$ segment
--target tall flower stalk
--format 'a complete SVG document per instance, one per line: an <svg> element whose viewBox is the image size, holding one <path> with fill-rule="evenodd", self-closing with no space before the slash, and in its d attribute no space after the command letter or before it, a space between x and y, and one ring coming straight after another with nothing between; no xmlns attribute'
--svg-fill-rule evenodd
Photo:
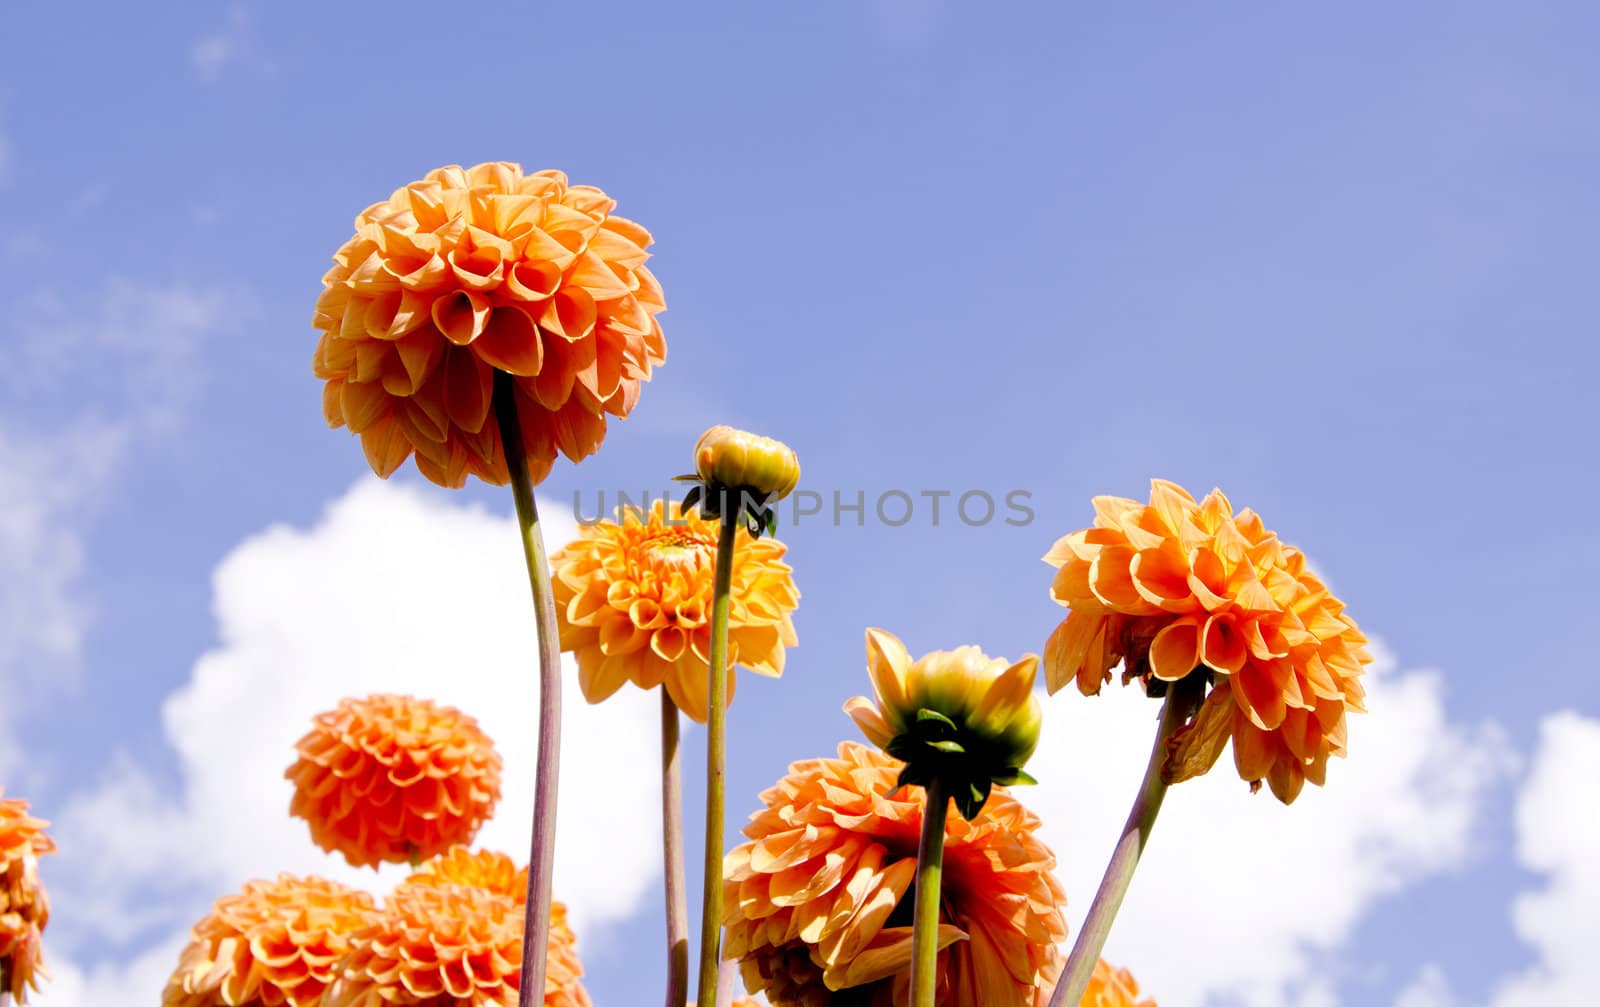
<svg viewBox="0 0 1600 1007"><path fill-rule="evenodd" d="M519 1004L525 1007L543 995L556 806L560 709L559 646L549 571L533 493L560 455L578 463L601 447L610 417L625 418L639 400L640 386L667 357L658 314L666 308L662 289L647 267L650 231L613 213L617 203L596 187L571 184L561 171L525 172L513 162L487 162L468 169L451 164L402 187L357 215L354 234L335 254L311 322L322 334L313 358L313 373L325 382L321 404L326 422L357 435L372 471L385 479L410 459L430 482L458 489L472 476L513 489L538 626L541 691L536 799Z"/></svg>
<svg viewBox="0 0 1600 1007"><path fill-rule="evenodd" d="M1050 1002L1050 1007L1075 1007L1082 1001L1113 923L1129 887L1169 786L1162 773L1171 738L1199 708L1204 682L1203 674L1195 674L1171 687L1163 704L1159 726L1147 768L1114 851Z"/></svg>
<svg viewBox="0 0 1600 1007"><path fill-rule="evenodd" d="M663 824L663 866L665 882L667 961L665 1007L684 1007L687 999L688 971L688 921L681 789L680 714L669 693L664 688L661 693L662 802Z"/></svg>
<svg viewBox="0 0 1600 1007"><path fill-rule="evenodd" d="M788 495L798 483L800 468L794 450L777 441L721 425L704 432L695 447L696 474L684 478L699 483L686 497L684 509L698 504L705 517L720 519L714 576L711 633L707 666L707 776L701 936L697 1004L716 1005L721 949L724 821L725 717L727 698L729 609L735 545L741 526L755 539L776 527L775 502Z"/></svg>
<svg viewBox="0 0 1600 1007"><path fill-rule="evenodd" d="M937 777L926 786L926 803L919 843L913 924L913 1007L932 1007L936 992L939 925L945 829L949 799Z"/></svg>
<svg viewBox="0 0 1600 1007"><path fill-rule="evenodd" d="M739 507L722 508L714 584L710 651L708 665L707 767L702 917L697 1004L716 1004L721 943L722 899L722 866L724 833L725 727L727 630L734 545L739 527Z"/></svg>
<svg viewBox="0 0 1600 1007"><path fill-rule="evenodd" d="M504 448L530 583L537 627L540 694L534 816L529 863L519 1007L529 1007L543 998L551 909L554 849L557 821L561 705L560 650L548 561L523 445L513 383L508 374L496 372L494 406Z"/></svg>

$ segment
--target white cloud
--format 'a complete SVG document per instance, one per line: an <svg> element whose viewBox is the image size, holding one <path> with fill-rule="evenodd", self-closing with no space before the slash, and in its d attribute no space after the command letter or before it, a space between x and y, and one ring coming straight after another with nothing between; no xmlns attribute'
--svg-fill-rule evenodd
<svg viewBox="0 0 1600 1007"><path fill-rule="evenodd" d="M1546 887L1519 895L1511 913L1516 932L1536 949L1537 963L1500 987L1493 1001L1495 1007L1581 1007L1593 1004L1600 985L1600 957L1595 954L1600 931L1600 807L1594 799L1600 772L1600 721L1565 711L1545 718L1541 723L1539 749L1517 804L1518 857L1523 866L1547 876Z"/></svg>
<svg viewBox="0 0 1600 1007"><path fill-rule="evenodd" d="M1464 729L1445 720L1440 677L1427 673L1396 674L1387 655L1368 674L1370 713L1350 719L1350 758L1332 763L1326 788L1307 787L1293 806L1283 807L1266 792L1250 796L1226 755L1211 774L1173 787L1107 946L1106 958L1131 969L1163 1007L1225 1002L1257 1005L1334 1003L1324 970L1361 918L1382 898L1428 875L1459 865L1471 850L1472 828L1486 793L1509 763L1504 742L1493 728ZM1047 728L1030 768L1043 784L1024 798L1039 810L1070 894L1074 932L1093 895L1148 755L1159 706L1134 688L1111 688L1097 700L1066 693L1045 701Z"/></svg>
<svg viewBox="0 0 1600 1007"><path fill-rule="evenodd" d="M144 285L112 277L88 298L93 309L44 289L19 303L6 321L7 366L0 370L0 565L0 688L24 701L0 705L0 772L15 760L14 722L31 688L72 681L91 612L78 587L85 560L83 534L137 436L170 428L180 416L202 341L220 325L228 299L221 291Z"/></svg>
<svg viewBox="0 0 1600 1007"><path fill-rule="evenodd" d="M248 53L253 43L253 26L247 13L239 6L231 10L227 23L220 29L197 40L191 48L191 63L201 79L209 82L218 79L227 66L237 61Z"/></svg>
<svg viewBox="0 0 1600 1007"><path fill-rule="evenodd" d="M125 957L115 946L141 946L179 934L219 895L252 878L288 871L321 873L383 889L404 870L354 871L312 845L305 824L288 816L289 786L281 777L312 715L347 695L400 690L446 702L476 716L505 759L502 804L478 842L525 860L531 819L537 695L532 614L514 521L453 502L443 491L422 491L368 479L331 505L319 525L309 530L276 526L241 543L218 565L213 586L219 646L196 661L192 679L164 704L164 728L179 758L180 793L168 793L138 766L115 766L97 788L70 802L56 826L62 852L54 860L55 915L68 954ZM570 688L565 706L556 896L571 905L582 948L597 939L596 927L631 914L659 877L659 823L654 814L623 809L655 809L658 705L654 695L628 690L599 707L590 707ZM147 1001L159 991L136 969L89 974L127 978L123 1002ZM557 505L543 504L550 545L557 547L573 534L572 516Z"/></svg>
<svg viewBox="0 0 1600 1007"><path fill-rule="evenodd" d="M1394 1007L1453 1007L1456 1000L1445 975L1436 965L1428 965L1422 969L1415 981L1409 985L1399 994L1394 1002Z"/></svg>

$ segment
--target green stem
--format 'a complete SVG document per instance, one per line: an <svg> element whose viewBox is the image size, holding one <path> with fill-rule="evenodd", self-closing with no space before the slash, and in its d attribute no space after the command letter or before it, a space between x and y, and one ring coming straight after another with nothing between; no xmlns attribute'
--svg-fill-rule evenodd
<svg viewBox="0 0 1600 1007"><path fill-rule="evenodd" d="M913 966L913 1007L934 1007L936 990L938 941L941 895L941 881L946 817L949 801L939 777L935 776L926 786L926 800L919 846L914 908L912 958Z"/></svg>
<svg viewBox="0 0 1600 1007"><path fill-rule="evenodd" d="M688 970L688 927L681 789L681 765L679 753L680 721L679 711L665 687L658 689L661 696L661 719L663 834L663 852L666 902L666 929L668 949L665 1007L685 1007L687 998Z"/></svg>
<svg viewBox="0 0 1600 1007"><path fill-rule="evenodd" d="M708 672L707 745L707 779L702 920L697 1002L702 1005L716 1005L722 912L722 872L723 857L726 677L726 659L732 560L740 513L740 507L724 505L722 514L716 563Z"/></svg>
<svg viewBox="0 0 1600 1007"><path fill-rule="evenodd" d="M508 373L495 372L494 406L519 524L536 617L540 694L534 812L528 878L519 1007L543 1004L550 919L560 741L560 651L549 568L518 419L515 386Z"/></svg>
<svg viewBox="0 0 1600 1007"><path fill-rule="evenodd" d="M1050 1007L1077 1007L1080 1003L1155 822L1168 787L1160 775L1169 737L1194 714L1203 698L1204 679L1193 675L1171 685L1163 705L1159 726L1145 774L1103 878L1050 1001Z"/></svg>

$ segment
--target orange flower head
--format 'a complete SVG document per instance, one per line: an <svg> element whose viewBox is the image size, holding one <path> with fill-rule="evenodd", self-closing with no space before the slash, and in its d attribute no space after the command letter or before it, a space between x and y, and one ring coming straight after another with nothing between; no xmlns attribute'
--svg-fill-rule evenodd
<svg viewBox="0 0 1600 1007"><path fill-rule="evenodd" d="M322 1007L477 1007L515 1004L520 987L524 907L509 897L470 884L405 884L396 888L382 914L354 936L339 978L324 998ZM545 1007L589 1007L589 997L579 981L582 974L564 904L553 902L544 1001Z"/></svg>
<svg viewBox="0 0 1600 1007"><path fill-rule="evenodd" d="M163 993L163 1007L315 1007L337 974L339 961L349 949L351 934L376 919L377 908L370 894L315 877L298 878L284 873L275 881L251 881L239 893L219 898L212 911L191 929L191 939Z"/></svg>
<svg viewBox="0 0 1600 1007"><path fill-rule="evenodd" d="M514 163L492 162L465 169L453 165L435 170L357 215L354 236L335 254L312 320L322 335L312 362L315 375L324 381L323 410L330 427L346 426L359 437L372 469L385 478L415 454L418 470L439 485L460 488L470 473L494 485L508 482L508 470L492 404L497 372L514 394L528 468L536 483L549 473L558 452L577 462L597 450L606 432L606 416L627 417L653 368L665 362L666 347L656 315L666 308L661 288L645 264L652 235L637 223L611 214L616 203L598 188L570 184L559 170L526 174Z"/></svg>
<svg viewBox="0 0 1600 1007"><path fill-rule="evenodd" d="M1088 986L1080 1002L1080 1007L1158 1007L1154 999L1138 1000L1139 986L1130 972L1125 969L1117 969L1102 959L1097 961Z"/></svg>
<svg viewBox="0 0 1600 1007"><path fill-rule="evenodd" d="M673 701L692 719L704 723L707 710L707 679L718 523L656 500L647 514L625 506L616 521L602 521L579 528L579 537L551 558L561 649L576 653L581 690L589 703L599 703L630 681L641 688L665 687ZM800 600L788 565L781 561L787 547L772 538L757 539L740 529L733 556L728 631L728 697L732 700L736 664L771 678L783 672L787 648L797 644L791 615Z"/></svg>
<svg viewBox="0 0 1600 1007"><path fill-rule="evenodd" d="M342 853L353 866L376 866L380 861L403 862L434 857L454 844L470 842L499 799L501 759L475 720L457 710L407 696L382 694L341 701L337 708L314 717L314 728L297 743L298 758L284 774L295 785L290 813L308 821L314 841L325 850Z"/></svg>
<svg viewBox="0 0 1600 1007"><path fill-rule="evenodd" d="M882 1007L908 1002L912 935L912 888L926 791L895 786L902 763L874 749L849 742L839 745L838 756L795 763L784 778L760 796L765 806L743 831L750 841L729 852L724 862L725 956L739 961L746 989L764 993L775 1007L829 1007L838 991L852 990L849 1003ZM1064 893L1052 873L1055 857L1036 835L1040 822L1003 788L995 788L982 814L972 821L950 815L946 827L939 947L939 1005L945 1007L1044 1007L1061 966L1059 943L1065 938Z"/></svg>
<svg viewBox="0 0 1600 1007"><path fill-rule="evenodd" d="M1239 775L1257 789L1264 778L1279 800L1292 803L1307 779L1321 786L1329 756L1346 754L1346 711L1364 711L1360 678L1371 657L1359 628L1294 547L1284 545L1249 509L1236 513L1218 489L1199 502L1175 483L1154 480L1149 505L1113 496L1095 498L1095 526L1062 537L1044 558L1057 569L1051 595L1071 612L1050 637L1045 654L1046 677L1052 693L1074 679L1084 694L1096 694L1118 661L1124 662L1124 682L1140 677L1153 695L1198 670L1215 683L1197 716L1173 735L1162 775L1171 783L1209 771L1231 737Z"/></svg>
<svg viewBox="0 0 1600 1007"><path fill-rule="evenodd" d="M1033 781L1021 770L1036 748L1042 717L1039 703L1033 692L1038 656L1028 655L1016 662L990 658L975 646L931 652L913 662L901 641L890 632L868 628L866 638L869 677L873 682L874 698L854 697L843 707L871 742L907 764L899 784L925 786L937 776L964 816L972 819L981 809L993 783L1012 784Z"/></svg>
<svg viewBox="0 0 1600 1007"><path fill-rule="evenodd" d="M0 995L8 994L19 1004L26 1003L29 990L38 990L38 980L46 974L42 964L42 932L50 919L47 893L38 875L38 857L56 852L55 842L44 832L49 822L30 816L28 801L18 798L5 799L0 787Z"/></svg>
<svg viewBox="0 0 1600 1007"><path fill-rule="evenodd" d="M464 845L457 845L419 866L418 870L403 881L401 885L427 885L458 884L481 888L511 898L519 904L525 903L528 880L526 866L519 869L510 857L501 853L483 850L474 852Z"/></svg>

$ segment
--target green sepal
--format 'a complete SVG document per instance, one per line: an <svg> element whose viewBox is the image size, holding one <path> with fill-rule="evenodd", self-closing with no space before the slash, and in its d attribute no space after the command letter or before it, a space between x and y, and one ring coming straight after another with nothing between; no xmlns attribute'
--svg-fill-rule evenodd
<svg viewBox="0 0 1600 1007"><path fill-rule="evenodd" d="M931 740L925 743L930 747L944 753L956 755L962 755L966 754L965 748L959 741L953 740Z"/></svg>
<svg viewBox="0 0 1600 1007"><path fill-rule="evenodd" d="M916 713L915 718L918 723L936 723L948 728L952 733L959 730L956 724L947 716L935 710L928 708L919 708Z"/></svg>
<svg viewBox="0 0 1600 1007"><path fill-rule="evenodd" d="M968 781L966 786L953 788L952 798L963 817L969 821L975 819L986 803L991 789L991 782L986 776Z"/></svg>
<svg viewBox="0 0 1600 1007"><path fill-rule="evenodd" d="M995 774L992 778L993 783L1004 786L1029 785L1036 785L1038 781L1019 767L1010 767L1003 771Z"/></svg>

